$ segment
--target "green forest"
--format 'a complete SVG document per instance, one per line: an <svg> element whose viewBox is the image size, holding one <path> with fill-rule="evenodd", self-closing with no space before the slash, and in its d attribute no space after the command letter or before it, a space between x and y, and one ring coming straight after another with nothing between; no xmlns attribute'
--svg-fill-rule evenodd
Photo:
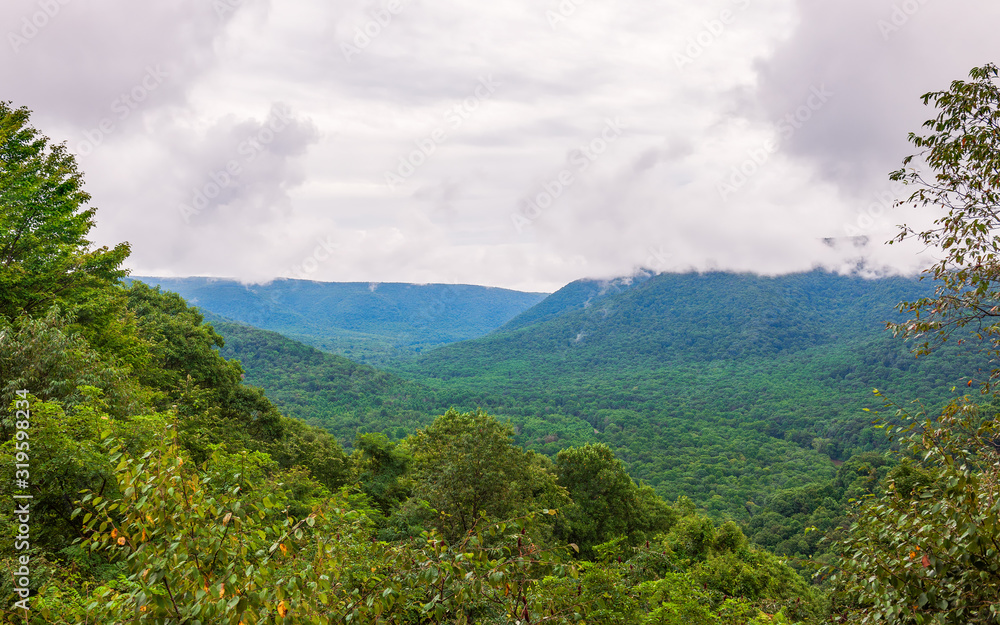
<svg viewBox="0 0 1000 625"><path fill-rule="evenodd" d="M98 218L73 155L32 126L30 110L0 101L0 570L0 612L4 623L556 623L629 624L996 623L1000 609L1000 448L995 395L1000 341L996 210L1000 197L1000 77L989 64L925 99L938 113L911 142L917 150L892 177L914 187L906 204L937 208L940 216L927 231L902 230L897 241L914 238L941 253L920 282L900 278L873 282L818 272L775 278L719 273L646 276L594 295L590 283L576 283L511 320L506 312L491 321L493 334L398 358L376 346L390 368L379 370L269 332L206 314L176 294L127 278L128 243L98 248L88 238Z"/></svg>

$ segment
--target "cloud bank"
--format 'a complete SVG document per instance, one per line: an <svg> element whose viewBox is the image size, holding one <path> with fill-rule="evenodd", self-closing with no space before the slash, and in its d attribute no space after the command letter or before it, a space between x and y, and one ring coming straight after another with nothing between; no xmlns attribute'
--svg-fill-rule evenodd
<svg viewBox="0 0 1000 625"><path fill-rule="evenodd" d="M905 136L934 114L918 100L994 58L990 40L1000 7L982 0L715 0L695 5L677 0L610 5L579 0L473 2L469 0L348 0L332 5L314 0L152 0L138 4L118 0L10 0L0 8L6 46L0 49L0 98L32 108L36 126L77 153L99 213L97 243L132 242L131 266L137 274L226 276L259 282L282 276L334 281L471 283L549 291L577 278L623 275L641 266L663 271L724 269L772 274L811 269L915 271L929 260L917 248L882 245L902 222L922 224L934 216L890 207L900 192L886 177L911 152Z"/></svg>

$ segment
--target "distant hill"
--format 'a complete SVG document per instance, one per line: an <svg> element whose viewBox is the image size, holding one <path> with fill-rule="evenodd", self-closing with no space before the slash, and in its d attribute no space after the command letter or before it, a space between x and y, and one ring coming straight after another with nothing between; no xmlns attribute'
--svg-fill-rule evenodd
<svg viewBox="0 0 1000 625"><path fill-rule="evenodd" d="M425 355L410 370L433 375L448 375L448 363L458 360L468 363L467 356L489 353L489 360L549 357L558 353L560 359L592 364L691 362L786 355L809 348L882 336L886 320L897 319L896 303L929 294L928 286L915 280L902 278L864 279L817 271L770 278L747 274L718 273L696 274L665 274L633 280L598 281L582 280L571 283L517 317L490 336Z"/></svg>
<svg viewBox="0 0 1000 625"><path fill-rule="evenodd" d="M378 283L329 283L282 279L263 285L246 285L233 280L195 277L184 278L135 277L134 279L175 292L204 311L260 328L276 331L328 352L341 354L357 362L382 363L412 355L440 345L479 337L487 334L544 299L545 293L529 293L497 288L465 285Z"/></svg>
<svg viewBox="0 0 1000 625"><path fill-rule="evenodd" d="M511 331L555 318L567 312L585 309L604 297L622 293L646 281L652 276L646 272L639 275L608 280L593 280L587 279L575 281L567 285L519 315L500 328L500 332Z"/></svg>

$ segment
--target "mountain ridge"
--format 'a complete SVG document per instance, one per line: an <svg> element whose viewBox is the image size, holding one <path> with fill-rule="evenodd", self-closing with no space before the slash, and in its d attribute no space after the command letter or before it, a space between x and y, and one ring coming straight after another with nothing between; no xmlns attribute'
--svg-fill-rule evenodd
<svg viewBox="0 0 1000 625"><path fill-rule="evenodd" d="M372 364L405 357L440 345L485 335L543 299L547 294L471 285L384 283L333 283L280 279L264 285L244 284L234 280L215 278L166 278L137 276L133 278L177 293L200 308L231 320L282 333L325 351L342 354L356 361Z"/></svg>

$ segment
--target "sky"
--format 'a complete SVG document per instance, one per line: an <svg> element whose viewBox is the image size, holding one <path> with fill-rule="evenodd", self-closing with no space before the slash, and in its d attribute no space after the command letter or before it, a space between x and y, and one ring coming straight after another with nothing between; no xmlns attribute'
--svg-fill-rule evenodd
<svg viewBox="0 0 1000 625"><path fill-rule="evenodd" d="M579 0L5 0L0 8L0 99L32 109L32 124L76 155L97 212L96 246L130 242L133 275L229 277L259 283L282 277L326 281L476 284L550 292L575 279L624 276L644 267L654 271L747 271L772 275L821 267L839 272L914 274L933 260L933 252L908 244L884 246L902 223L920 227L934 219L933 210L891 206L906 193L887 178L913 150L906 137L936 114L919 97L968 76L969 69L998 59L994 42L1000 7L994 0L647 0L615 3Z"/></svg>

